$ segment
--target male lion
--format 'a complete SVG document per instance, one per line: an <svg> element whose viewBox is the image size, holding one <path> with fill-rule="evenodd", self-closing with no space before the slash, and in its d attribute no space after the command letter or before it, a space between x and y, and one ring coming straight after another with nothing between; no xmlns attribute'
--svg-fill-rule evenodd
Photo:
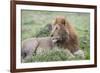
<svg viewBox="0 0 100 73"><path fill-rule="evenodd" d="M53 24L52 25L52 30L50 35L53 37L59 37L57 39L57 43L58 47L64 48L68 50L74 55L80 56L83 60L85 57L84 52L80 49L79 44L79 40L78 35L74 27L73 28L73 24L72 26L67 19L66 20L64 16L60 16L56 17L56 18Z"/></svg>

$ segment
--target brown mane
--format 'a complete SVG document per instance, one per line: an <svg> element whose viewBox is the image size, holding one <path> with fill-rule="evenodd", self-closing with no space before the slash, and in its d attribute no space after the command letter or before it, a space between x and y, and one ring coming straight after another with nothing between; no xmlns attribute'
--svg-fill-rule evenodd
<svg viewBox="0 0 100 73"><path fill-rule="evenodd" d="M79 40L78 35L74 27L72 27L74 26L70 24L67 18L66 20L64 16L59 16L57 17L56 18L52 26L52 28L56 25L60 25L60 27L63 26L65 27L62 29L65 29L67 33L67 38L63 40L65 40L66 41L61 41L61 43L58 43L64 48L69 49L72 53L78 50L79 50ZM61 30L60 29L60 31L61 31ZM65 33L65 35L66 35L66 34Z"/></svg>

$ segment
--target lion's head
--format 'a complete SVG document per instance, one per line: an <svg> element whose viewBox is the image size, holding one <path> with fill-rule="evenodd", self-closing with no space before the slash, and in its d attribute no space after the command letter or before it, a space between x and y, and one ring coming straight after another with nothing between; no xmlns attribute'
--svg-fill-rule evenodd
<svg viewBox="0 0 100 73"><path fill-rule="evenodd" d="M55 19L54 23L52 25L52 30L50 36L55 37L56 37L57 43L59 45L64 48L67 48L72 52L78 51L76 50L79 49L79 41L78 36L75 29L74 29L73 25L70 24L68 20L69 19L67 19L63 16L57 16Z"/></svg>

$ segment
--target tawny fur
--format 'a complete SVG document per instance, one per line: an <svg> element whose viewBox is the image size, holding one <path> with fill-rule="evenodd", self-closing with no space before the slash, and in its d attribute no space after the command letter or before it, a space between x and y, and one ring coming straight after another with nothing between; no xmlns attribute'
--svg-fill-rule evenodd
<svg viewBox="0 0 100 73"><path fill-rule="evenodd" d="M22 44L21 54L22 58L22 62L26 62L26 61L31 59L32 57L32 55L39 54L43 53L43 50L45 52L46 50L46 53L49 48L49 50L53 48L55 43L54 40L53 36L52 38L50 37L42 37L40 38L30 38L23 41Z"/></svg>
<svg viewBox="0 0 100 73"><path fill-rule="evenodd" d="M65 17L64 16L58 16L55 18L55 21L53 22L53 24L52 24L52 31L51 31L51 34L52 36L60 36L61 39L63 36L66 36L66 38L63 39L62 41L58 42L60 46L71 51L73 54L79 50L80 50L80 47L79 47L79 38L78 35L74 27L73 27L73 25L71 25L71 23L69 23L68 19L65 19ZM66 33L64 33L64 35L58 33L61 32L63 33L64 30L65 29ZM56 27L59 27L59 28L56 28ZM59 29L59 28L61 28ZM55 28L56 28L56 29ZM60 36L61 35L61 36Z"/></svg>

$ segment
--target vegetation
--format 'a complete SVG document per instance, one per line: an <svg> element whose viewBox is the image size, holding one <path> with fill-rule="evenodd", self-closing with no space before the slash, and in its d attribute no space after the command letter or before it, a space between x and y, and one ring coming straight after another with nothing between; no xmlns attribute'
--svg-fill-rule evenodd
<svg viewBox="0 0 100 73"><path fill-rule="evenodd" d="M80 47L83 51L84 49L85 55L85 59L90 59L90 23L89 19L90 21L90 17L89 13L81 13L75 12L77 13L73 12L75 13L69 12L61 12L53 11L55 12L51 11L41 11L37 10L37 11L32 10L34 11L28 10L22 10L21 14L22 16L22 23L21 21L22 28L21 33L22 31L22 36L21 40L23 41L25 39L33 37L42 37L49 36L50 32L48 29L48 24L51 24L55 17L61 15L62 15L68 18L68 19L75 27L79 35L80 41ZM38 62L42 61L40 62L47 61L58 61L71 60L75 60L79 59L78 60L82 58L75 57L77 58L72 59L74 58L68 58L67 54L62 50L58 51L54 50L51 50L50 52L40 55L33 56L32 58L32 62ZM29 60L28 62L30 62Z"/></svg>

